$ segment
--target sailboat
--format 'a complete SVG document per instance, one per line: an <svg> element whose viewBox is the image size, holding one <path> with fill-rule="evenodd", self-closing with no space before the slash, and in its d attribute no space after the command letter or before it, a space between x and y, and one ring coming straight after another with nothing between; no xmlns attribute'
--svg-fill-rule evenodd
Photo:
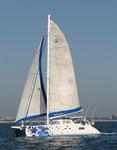
<svg viewBox="0 0 117 150"><path fill-rule="evenodd" d="M12 126L15 130L18 136L19 135L23 134L27 136L46 136L67 135L76 135L97 134L101 134L90 122L83 118L78 116L78 113L82 111L82 107L80 105L75 75L72 59L69 46L63 32L61 30L56 23L52 20L50 15L48 15L48 28L47 35L44 35L42 39L39 47L36 52L32 65L29 72L23 92L21 100L15 122L15 123L19 125ZM47 41L47 64L46 89L45 87L43 75L42 70L42 56L46 41ZM45 119L47 123L39 125L37 121L37 125L31 125L31 123L27 124L25 123L35 119L41 120ZM70 116L74 114L76 120L70 117Z"/></svg>

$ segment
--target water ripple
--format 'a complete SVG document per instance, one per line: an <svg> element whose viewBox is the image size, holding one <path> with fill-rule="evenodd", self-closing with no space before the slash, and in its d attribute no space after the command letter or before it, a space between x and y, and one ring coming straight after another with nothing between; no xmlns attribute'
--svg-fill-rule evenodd
<svg viewBox="0 0 117 150"><path fill-rule="evenodd" d="M0 150L106 150L117 150L117 122L105 122L107 123L99 122L101 123L96 123L96 127L103 133L100 135L95 136L97 135L79 136L68 136L50 137L38 138L32 137L34 138L22 137L15 137L11 128L10 129L11 124L0 124Z"/></svg>

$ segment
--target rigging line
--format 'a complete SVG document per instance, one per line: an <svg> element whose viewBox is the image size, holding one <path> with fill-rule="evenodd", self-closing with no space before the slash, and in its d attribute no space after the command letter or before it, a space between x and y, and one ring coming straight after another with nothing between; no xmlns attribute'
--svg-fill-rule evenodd
<svg viewBox="0 0 117 150"><path fill-rule="evenodd" d="M35 86L38 74L37 72L34 79L34 83L33 81L34 85L33 83L31 92L30 97L30 98L28 106L26 113L26 117L28 114L28 112L30 107L31 101L33 94L33 93Z"/></svg>
<svg viewBox="0 0 117 150"><path fill-rule="evenodd" d="M32 90L31 90L30 100L29 100L29 103L27 107L26 116L28 115L28 111L29 111L30 105L31 104L31 100L33 95L33 91L34 91L35 85L36 84L36 81L38 76L38 68L41 64L39 63L39 66L38 66L38 63L36 68L37 68L36 70L37 70L37 72L35 73L35 76L34 76L34 82L32 84L34 84L32 85L32 88L31 88ZM39 54L39 58L40 58L42 52L43 42L44 42L44 37L45 37L45 35L43 37L41 42L41 45L38 48L36 52L36 55ZM43 96L44 96L44 89L42 90ZM41 79L40 82L43 82ZM43 88L45 88L42 86ZM43 83L42 84L43 85ZM40 61L41 62L41 61ZM40 72L41 73L41 72ZM41 77L41 76L40 76Z"/></svg>
<svg viewBox="0 0 117 150"><path fill-rule="evenodd" d="M89 110L89 109L96 99L96 96L92 99L91 103L89 103L88 107L84 115L85 118L87 114Z"/></svg>
<svg viewBox="0 0 117 150"><path fill-rule="evenodd" d="M30 98L29 98L30 100L29 100L29 103L27 108L27 111L26 111L26 117L28 115L28 111L29 111L30 105L31 104L31 100L33 95L33 92L35 87L36 81L37 80L37 76L38 76L38 67L40 67L40 74L41 74L41 64L39 63L39 66L38 66L38 64L37 64L37 67L36 67L37 69L36 70L37 70L37 72L35 73L35 76L34 76L34 82L32 83L32 89L31 90ZM45 34L42 39L41 44L37 50L36 52L36 56L38 54L40 59L41 54L42 54L43 43L44 43ZM44 97L45 96L44 94L46 93L44 93L45 90L43 85L43 79L42 78L40 79L41 85L42 86L42 92ZM40 61L40 62L42 62ZM41 77L41 76L40 76ZM45 98L45 97L44 98Z"/></svg>
<svg viewBox="0 0 117 150"><path fill-rule="evenodd" d="M95 113L97 109L97 107L95 107L93 111L92 110L91 119L93 118Z"/></svg>
<svg viewBox="0 0 117 150"><path fill-rule="evenodd" d="M37 63L36 70L37 70L33 79L34 79L34 83L33 81L31 88L32 87L30 91L31 94L29 94L29 102L27 106L26 113L25 112L26 115L25 116L29 115L28 114L29 109L30 107L31 101L33 94L34 89L35 87L36 81L38 74L38 65ZM36 53L34 58L35 60L36 55L39 55L40 49L40 43L38 49L37 47ZM36 64L36 59L35 62Z"/></svg>

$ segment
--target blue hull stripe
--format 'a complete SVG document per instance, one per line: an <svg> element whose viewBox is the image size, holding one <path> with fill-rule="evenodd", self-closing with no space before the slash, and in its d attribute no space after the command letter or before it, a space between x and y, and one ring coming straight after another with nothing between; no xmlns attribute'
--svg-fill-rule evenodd
<svg viewBox="0 0 117 150"><path fill-rule="evenodd" d="M73 109L63 111L53 112L49 114L49 117L52 118L61 117L62 116L71 114L77 112L82 111L82 107L78 107ZM36 115L31 116L21 119L16 122L18 124L22 122L23 120L24 122L28 120L32 120L38 118L45 118L46 117L46 113L42 114Z"/></svg>

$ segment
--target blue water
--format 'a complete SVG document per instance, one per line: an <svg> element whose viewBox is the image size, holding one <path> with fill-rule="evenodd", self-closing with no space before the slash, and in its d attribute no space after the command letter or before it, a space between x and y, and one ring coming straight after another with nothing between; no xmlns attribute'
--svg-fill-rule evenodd
<svg viewBox="0 0 117 150"><path fill-rule="evenodd" d="M0 124L0 150L117 150L117 122L96 122L96 127L103 133L102 135L94 136L67 136L53 137L35 138L37 137L32 138L22 137L15 137L14 134L13 130L10 128L11 124Z"/></svg>

